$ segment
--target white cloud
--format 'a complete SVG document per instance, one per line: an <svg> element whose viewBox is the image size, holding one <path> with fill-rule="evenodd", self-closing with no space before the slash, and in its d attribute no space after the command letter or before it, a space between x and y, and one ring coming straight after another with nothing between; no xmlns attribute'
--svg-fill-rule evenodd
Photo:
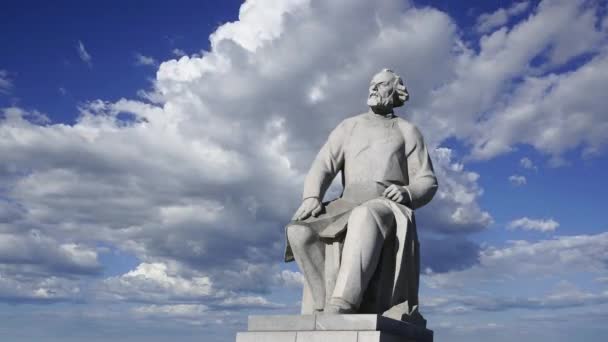
<svg viewBox="0 0 608 342"><path fill-rule="evenodd" d="M101 287L100 292L104 298L116 300L130 300L156 302L185 301L198 301L218 295L214 289L211 280L205 276L195 276L187 278L183 277L171 272L167 265L162 263L142 263L135 269L120 276L105 279Z"/></svg>
<svg viewBox="0 0 608 342"><path fill-rule="evenodd" d="M139 53L136 53L135 56L135 63L136 65L153 66L157 65L158 62L152 57L143 55Z"/></svg>
<svg viewBox="0 0 608 342"><path fill-rule="evenodd" d="M178 57L181 57L187 55L187 54L184 50L177 48L176 48L172 50L172 54Z"/></svg>
<svg viewBox="0 0 608 342"><path fill-rule="evenodd" d="M527 157L523 157L525 158L520 159L520 166L526 169L531 169L537 171L538 169L537 167L532 160Z"/></svg>
<svg viewBox="0 0 608 342"><path fill-rule="evenodd" d="M508 179L512 185L517 186L521 186L526 184L527 182L527 180L525 176L521 175L512 175L508 177Z"/></svg>
<svg viewBox="0 0 608 342"><path fill-rule="evenodd" d="M87 51L85 48L84 44L80 40L78 41L77 50L80 59L84 62L89 66L92 66L92 57Z"/></svg>
<svg viewBox="0 0 608 342"><path fill-rule="evenodd" d="M423 278L425 283L432 288L439 288L445 290L454 289L461 291L468 287L472 290L479 291L482 285L498 288L501 283L510 282L516 282L524 277L531 282L535 279L587 273L605 276L608 272L608 232L594 235L562 236L537 242L519 241L512 241L505 247L487 247L479 253L478 264L465 270L426 274Z"/></svg>
<svg viewBox="0 0 608 342"><path fill-rule="evenodd" d="M511 221L508 225L508 229L513 230L517 229L530 230L534 230L542 232L551 232L555 231L558 226L559 228L559 223L552 219L531 219L527 217L524 217L519 219Z"/></svg>
<svg viewBox="0 0 608 342"><path fill-rule="evenodd" d="M491 225L493 216L478 205L483 192L478 173L468 170L452 149L438 148L447 138L458 138L473 147L472 157L487 159L511 150L517 143L529 143L545 154L558 155L581 143L600 149L604 145L603 111L604 57L597 47L603 36L592 23L592 8L575 1L544 2L529 18L474 41L464 41L454 20L442 12L429 7L413 7L403 1L357 2L247 1L241 9L240 21L223 25L211 36L211 51L161 62L153 89L147 93L153 104L124 99L111 103L96 100L83 105L75 123L40 125L31 120L35 113L16 108L5 109L0 124L0 189L10 206L0 214L12 219L12 229L35 228L61 246L107 244L133 255L142 263L133 271L106 279L92 287L98 297L111 300L141 301L154 305L242 306L276 307L271 300L259 296L274 286L299 283L299 274L282 273L276 278L284 241L282 228L299 202L303 177L330 130L344 118L365 111L365 95L371 74L388 65L404 76L413 99L398 113L419 126L432 152L440 186L435 200L416 214L422 232L449 234L479 231ZM533 276L539 272L553 273L559 259L566 268L595 272L603 249L592 247L604 238L581 242L574 237L534 244L521 242L499 249L483 249L479 265L464 270L430 274L427 279L437 285L466 283L477 287L475 280L490 281L512 275ZM139 313L150 315L197 311L203 307L148 307ZM559 68L581 53L595 57L570 74ZM7 288L17 289L20 283L10 283ZM527 102L533 115L525 115ZM580 242L585 248L567 247ZM29 293L43 287L35 285Z"/></svg>
<svg viewBox="0 0 608 342"><path fill-rule="evenodd" d="M582 146L584 155L592 155L600 152L607 140L608 124L600 110L605 104L598 87L608 82L608 74L603 71L608 70L608 54L604 53L596 57L587 64L574 71L558 76L553 74L543 77L530 77L525 80L514 95L510 105L482 125L484 132L474 150L475 155L485 158L507 151L514 142L518 141L530 144L538 150L552 155L555 160L561 159L560 153Z"/></svg>
<svg viewBox="0 0 608 342"><path fill-rule="evenodd" d="M141 318L181 319L191 319L198 320L205 319L204 314L210 310L207 306L200 304L174 304L172 305L149 305L139 306L132 309L133 313L137 316Z"/></svg>
<svg viewBox="0 0 608 342"><path fill-rule="evenodd" d="M597 94L607 81L604 73L607 53L600 47L606 40L606 33L596 26L598 11L597 6L580 0L572 1L543 1L526 20L519 21L510 29L504 27L479 39L479 52L462 46L455 67L456 76L447 76L448 81L433 92L433 97L428 105L415 112L416 117L428 121L428 127L435 130L438 137L454 136L472 144L471 158L489 159L501 154L511 152L517 143L528 144L556 159L565 152L583 145L586 155L600 150L605 143L604 97ZM585 56L577 69L569 72L563 66L568 62L581 55ZM567 21L573 23L571 27L560 24Z"/></svg>
<svg viewBox="0 0 608 342"><path fill-rule="evenodd" d="M14 274L7 274L7 269L0 267L0 299L5 302L14 303L37 303L82 300L82 291L79 282L71 279L53 276L42 277L28 276L27 269L14 270Z"/></svg>
<svg viewBox="0 0 608 342"><path fill-rule="evenodd" d="M243 296L241 297L229 297L223 300L220 305L224 307L235 308L263 308L274 309L283 308L285 305L268 301L266 298L259 296Z"/></svg>
<svg viewBox="0 0 608 342"><path fill-rule="evenodd" d="M281 229L297 206L303 177L313 157L330 130L342 119L365 110L364 98L370 76L384 66L391 65L404 73L421 98L443 80L449 66L452 40L456 38L456 27L449 17L437 10L409 8L398 2L387 1L379 6L363 2L349 11L330 3L311 8L306 2L284 3L272 9L260 2L248 2L242 9L243 22L226 24L212 38L213 50L200 57L194 56L163 62L159 68L155 94L161 103L154 105L124 99L113 103L94 101L81 106L81 114L74 125L59 124L40 126L26 120L27 111L11 109L14 114L2 121L0 150L10 168L5 171L10 180L6 189L11 200L29 209L24 220L59 239L70 238L88 242L101 241L130 252L145 263L180 261L186 268L205 269L212 280L230 289L243 271L250 272L242 290L261 291L274 284L272 280L264 281L263 273L242 260L261 264L280 261L284 237ZM475 203L482 191L476 183L477 174L462 170L446 170L441 202L447 203L434 227L448 231L470 231L484 228L492 218ZM312 104L307 96L314 85L324 87L325 100ZM241 33L258 24L263 17L265 22L253 35ZM430 131L425 133L431 148L436 140ZM384 19L380 22L369 16L371 10ZM339 49L343 53L327 55L328 49ZM353 33L352 21L363 24ZM437 168L449 167L450 161L442 161ZM307 49L307 59L295 51ZM323 40L309 40L312 33ZM422 72L431 68L439 74ZM337 22L331 18L347 15ZM421 213L420 222L425 223L425 214Z"/></svg>
<svg viewBox="0 0 608 342"><path fill-rule="evenodd" d="M13 83L11 79L9 78L8 74L9 73L5 70L0 69L0 94L8 94L13 87Z"/></svg>
<svg viewBox="0 0 608 342"><path fill-rule="evenodd" d="M278 38L283 30L283 24L285 19L290 13L299 12L306 7L310 6L310 0L292 0L288 1L278 0L251 0L245 2L240 8L238 21L227 23L219 27L210 37L212 47L217 48L218 44L223 40L231 40L247 50L252 51L266 42Z"/></svg>
<svg viewBox="0 0 608 342"><path fill-rule="evenodd" d="M608 291L583 291L570 282L561 281L557 283L555 287L538 296L505 296L493 294L461 295L455 295L451 294L437 297L432 300L425 301L425 307L428 312L445 314L455 313L462 314L477 311L494 312L518 309L538 310L549 309L553 310L558 309L569 309L580 306L586 306L599 305L608 303Z"/></svg>
<svg viewBox="0 0 608 342"><path fill-rule="evenodd" d="M277 274L277 283L287 287L301 289L304 283L304 275L300 272L295 272L288 270L283 270Z"/></svg>
<svg viewBox="0 0 608 342"><path fill-rule="evenodd" d="M480 33L486 33L498 27L505 25L508 21L510 17L516 16L522 13L529 7L530 3L527 1L523 1L521 2L517 2L512 5L507 9L501 8L492 13L485 13L481 15L477 18L476 30Z"/></svg>
<svg viewBox="0 0 608 342"><path fill-rule="evenodd" d="M448 233L465 233L480 230L489 226L493 221L492 216L488 212L481 209L478 203L479 197L483 195L483 190L478 183L479 174L464 169L464 164L454 161L453 153L451 149L443 147L432 151L432 156L436 175L438 179L439 188L432 202L420 211L420 221L425 224L424 229L430 229L437 232Z"/></svg>

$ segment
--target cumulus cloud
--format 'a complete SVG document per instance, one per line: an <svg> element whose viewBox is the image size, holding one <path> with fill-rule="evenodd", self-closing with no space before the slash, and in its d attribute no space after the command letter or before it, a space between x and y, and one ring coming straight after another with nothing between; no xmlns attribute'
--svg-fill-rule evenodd
<svg viewBox="0 0 608 342"><path fill-rule="evenodd" d="M535 242L513 241L502 247L482 246L477 264L461 270L438 273L428 269L422 276L421 309L427 318L437 323L436 333L440 335L479 336L488 324L501 321L505 326L494 326L491 336L498 334L515 333L521 329L535 329L542 325L547 328L570 324L564 331L569 331L584 322L595 325L605 321L608 293L603 285L593 286L593 279L601 279L608 275L607 232L593 235L564 236ZM471 320L479 329L467 330ZM541 334L538 339L549 338Z"/></svg>
<svg viewBox="0 0 608 342"><path fill-rule="evenodd" d="M31 112L16 108L8 109L0 127L6 196L20 207L27 208L18 226L28 224L60 241L68 238L89 244L101 241L133 254L145 265L178 263L173 278L191 282L192 271L218 288L263 294L278 283L266 274L281 259L284 241L282 228L298 204L304 174L330 130L346 117L365 111L365 94L371 74L388 65L403 72L410 88L418 92L420 101L449 74L453 40L457 40L455 24L445 13L429 8L413 8L399 2L388 1L378 6L364 2L346 8L335 3L282 2L276 7L252 0L241 7L241 20L221 26L211 38L212 50L202 55L166 61L160 65L154 90L158 105L123 99L116 102L93 101L83 104L75 124L39 125L29 119ZM462 232L480 230L491 222L491 216L476 204L482 191L477 183L478 175L454 164L447 150L437 151L437 169L443 185L436 206L442 215L420 214L419 222L439 232ZM150 298L171 298L189 295L171 292L165 284L143 275L128 274L107 279L105 292L120 298L144 298L136 289L151 283ZM423 130L432 150L438 142L433 130ZM322 89L324 97L309 97L316 88ZM369 16L371 10L384 20L379 22ZM296 52L306 45L307 59ZM327 55L328 49L338 49L343 53ZM352 21L361 23L353 33ZM324 37L311 42L310 35ZM422 71L436 69L437 75Z"/></svg>
<svg viewBox="0 0 608 342"><path fill-rule="evenodd" d="M207 277L201 276L195 276L187 278L170 272L167 265L160 263L142 263L137 268L122 275L105 279L101 287L100 292L106 299L140 301L145 302L198 301L218 295L213 287L211 280Z"/></svg>
<svg viewBox="0 0 608 342"><path fill-rule="evenodd" d="M476 29L479 33L486 33L490 31L495 28L505 25L511 17L516 16L527 10L530 4L528 1L524 1L520 2L516 2L507 9L503 8L497 10L492 13L485 13L481 15L477 18L477 22Z"/></svg>
<svg viewBox="0 0 608 342"><path fill-rule="evenodd" d="M514 96L509 106L483 125L492 132L486 131L474 153L484 157L504 151L515 141L526 142L541 151L552 155L554 163L561 161L560 153L580 146L583 147L583 155L588 156L599 153L605 144L608 124L598 110L605 105L595 87L608 81L606 76L602 71L608 69L608 55L602 54L577 70L558 76L553 74L543 77L531 77L525 80ZM573 93L571 89L581 90ZM492 141L492 147L487 144Z"/></svg>
<svg viewBox="0 0 608 342"><path fill-rule="evenodd" d="M294 288L302 288L304 281L304 275L300 272L296 272L288 270L283 270L276 275L277 283L284 286Z"/></svg>
<svg viewBox="0 0 608 342"><path fill-rule="evenodd" d="M512 221L508 224L507 228L511 230L519 229L528 230L534 230L542 232L551 232L555 231L558 226L559 228L559 223L552 219L531 219L527 217L523 217Z"/></svg>
<svg viewBox="0 0 608 342"><path fill-rule="evenodd" d="M489 226L494 221L489 212L483 210L478 203L479 197L483 195L483 188L478 184L479 174L465 169L463 163L454 160L453 152L450 148L441 147L432 152L435 170L440 186L431 204L421 210L419 216L425 225L424 230L429 229L438 233L461 234L481 230Z"/></svg>
<svg viewBox="0 0 608 342"><path fill-rule="evenodd" d="M241 309L252 308L261 308L276 309L285 307L285 304L273 303L269 301L265 298L260 296L243 296L241 297L232 297L226 298L219 304L225 308L235 309L239 308Z"/></svg>
<svg viewBox="0 0 608 342"><path fill-rule="evenodd" d="M527 309L531 310L550 309L567 309L579 306L597 305L608 303L608 291L598 292L586 292L577 289L568 291L550 293L543 296L535 297L469 296L447 296L431 303L427 307L429 312L435 312L440 310L446 313L461 313L476 311L503 311L517 309Z"/></svg>
<svg viewBox="0 0 608 342"><path fill-rule="evenodd" d="M177 48L176 48L172 50L172 54L178 57L181 57L187 55L187 54L184 50Z"/></svg>
<svg viewBox="0 0 608 342"><path fill-rule="evenodd" d="M77 46L76 46L79 58L90 67L91 65L92 67L92 57L88 52L85 47L83 43L79 39Z"/></svg>
<svg viewBox="0 0 608 342"><path fill-rule="evenodd" d="M140 53L136 53L135 56L135 64L138 65L149 66L153 66L157 65L158 62L152 57L143 55Z"/></svg>
<svg viewBox="0 0 608 342"><path fill-rule="evenodd" d="M525 169L529 169L537 171L538 169L537 167L532 160L527 157L525 157L521 159L519 165Z"/></svg>
<svg viewBox="0 0 608 342"><path fill-rule="evenodd" d="M50 274L98 274L101 270L101 266L98 259L98 255L95 249L74 243L61 243L47 236L43 236L39 231L32 230L27 233L0 233L0 264L10 265L13 264L25 264L33 270L36 269L40 272Z"/></svg>
<svg viewBox="0 0 608 342"><path fill-rule="evenodd" d="M11 79L9 78L8 74L9 73L5 70L0 69L0 94L8 94L13 87L13 83Z"/></svg>
<svg viewBox="0 0 608 342"><path fill-rule="evenodd" d="M597 4L580 1L543 1L525 20L518 21L512 28L504 27L480 38L478 51L463 47L454 68L457 72L455 77L448 76L449 81L434 91L429 106L414 114L424 117L431 117L438 136L455 136L469 142L472 146L470 157L477 159L488 159L512 151L517 143L528 144L558 161L563 153L582 146L586 156L600 151L605 142L605 131L604 98L598 92L607 81L605 75L606 51L601 47L607 36L607 32L596 25L600 11ZM584 61L571 71L564 71L563 66L578 56ZM560 24L566 21L571 22L573 26Z"/></svg>
<svg viewBox="0 0 608 342"><path fill-rule="evenodd" d="M506 281L516 281L522 277L526 277L530 280L551 276L562 276L567 274L587 272L592 274L603 275L608 274L608 248L608 232L594 235L560 236L552 239L535 242L521 241L512 241L506 246L501 248L489 246L479 252L479 263L465 270L440 273L431 273L424 276L424 282L432 288L450 289L455 288L461 290L467 287L479 289L475 284L497 285Z"/></svg>
<svg viewBox="0 0 608 342"><path fill-rule="evenodd" d="M0 301L13 304L26 303L52 303L68 301L81 301L84 299L81 288L80 282L66 278L53 276L43 277L32 276L27 273L27 270L17 268L10 270L3 266L0 270Z"/></svg>
<svg viewBox="0 0 608 342"><path fill-rule="evenodd" d="M204 314L208 311L208 307L201 304L176 304L174 305L149 305L139 306L132 309L136 316L143 318L154 318L189 319L200 320Z"/></svg>
<svg viewBox="0 0 608 342"><path fill-rule="evenodd" d="M521 186L526 184L527 182L527 180L525 176L521 175L512 175L508 177L509 182L513 185L516 186Z"/></svg>
<svg viewBox="0 0 608 342"><path fill-rule="evenodd" d="M581 144L598 152L604 144L603 96L597 92L604 88L604 53L596 48L605 34L594 25L595 8L575 1L543 2L528 19L470 42L463 39L454 20L439 10L398 1L269 1L247 1L241 8L239 20L222 26L210 37L211 49L201 54L160 62L154 86L147 94L152 103L120 98L117 102L93 101L82 104L74 125L34 121L36 112L15 108L4 109L0 125L0 192L7 205L0 213L9 223L1 231L24 238L15 232L35 230L52 241L59 257L62 246L72 246L76 252L87 252L98 242L131 253L140 261L136 269L95 282L93 298L144 303L134 312L148 317L195 315L205 310L229 310L242 307L281 308L265 297L273 286L297 287L302 274L279 270L284 244L283 227L299 203L304 174L330 131L344 118L365 111L365 97L370 76L387 65L403 75L413 99L397 113L419 126L431 151L440 186L434 202L417 213L417 220L423 236L423 262L430 272L424 279L437 288L516 274L530 276L557 267L556 260L594 273L603 267L598 260L606 246L596 246L604 237L566 237L539 243L517 242L504 248L482 248L462 236L491 226L494 218L479 203L484 191L479 182L481 175L465 166L466 159L457 157L458 151L440 146L451 137L464 142L472 158L488 159L511 150L515 144L527 143L555 157ZM72 289L80 287L66 275L53 288L36 281L23 295L21 283L7 282L5 294L31 298L37 289L55 289L58 298L78 297ZM589 56L571 73L558 69L580 55ZM14 270L19 270L29 260L22 257ZM87 272L72 272L71 277L88 277ZM95 258L89 257L87 267L94 270Z"/></svg>

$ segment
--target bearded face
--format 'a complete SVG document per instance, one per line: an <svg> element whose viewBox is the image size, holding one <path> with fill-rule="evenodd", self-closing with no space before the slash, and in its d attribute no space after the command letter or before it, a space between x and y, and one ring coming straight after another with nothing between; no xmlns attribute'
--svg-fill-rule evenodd
<svg viewBox="0 0 608 342"><path fill-rule="evenodd" d="M370 82L369 95L367 101L367 105L374 109L378 109L384 111L390 111L393 107L395 78L392 73L382 71L374 76Z"/></svg>

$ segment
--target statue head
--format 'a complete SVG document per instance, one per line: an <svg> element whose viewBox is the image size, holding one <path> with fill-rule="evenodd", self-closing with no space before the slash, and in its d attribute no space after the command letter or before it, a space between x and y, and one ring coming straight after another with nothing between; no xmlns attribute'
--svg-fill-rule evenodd
<svg viewBox="0 0 608 342"><path fill-rule="evenodd" d="M367 103L374 112L380 113L391 112L393 108L402 106L409 98L409 94L400 76L391 70L389 69L383 69L373 77L370 83L369 94Z"/></svg>

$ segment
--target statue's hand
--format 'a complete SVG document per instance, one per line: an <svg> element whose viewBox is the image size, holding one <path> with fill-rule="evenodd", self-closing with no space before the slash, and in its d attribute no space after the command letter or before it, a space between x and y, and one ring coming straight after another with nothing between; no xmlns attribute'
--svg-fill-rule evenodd
<svg viewBox="0 0 608 342"><path fill-rule="evenodd" d="M409 194L406 189L402 186L397 185L395 184L391 184L390 186L385 189L382 195L384 197L401 204L407 204L408 201L409 203Z"/></svg>
<svg viewBox="0 0 608 342"><path fill-rule="evenodd" d="M315 217L321 213L323 207L319 199L315 197L309 197L304 200L299 208L294 215L292 219L296 221L303 220L311 216L311 215Z"/></svg>

